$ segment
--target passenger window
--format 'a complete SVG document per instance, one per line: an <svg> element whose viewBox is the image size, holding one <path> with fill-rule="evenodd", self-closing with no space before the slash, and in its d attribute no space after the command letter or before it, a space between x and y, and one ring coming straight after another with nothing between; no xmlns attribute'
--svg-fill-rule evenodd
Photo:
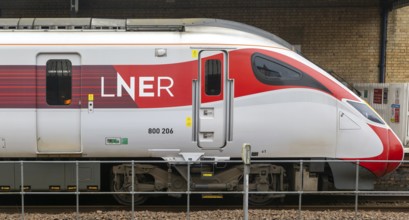
<svg viewBox="0 0 409 220"><path fill-rule="evenodd" d="M221 84L222 78L221 61L219 60L207 60L205 64L205 91L206 95L213 96L219 95L221 92Z"/></svg>
<svg viewBox="0 0 409 220"><path fill-rule="evenodd" d="M47 104L52 105L70 105L72 100L72 64L70 60L48 60L46 66L46 98Z"/></svg>
<svg viewBox="0 0 409 220"><path fill-rule="evenodd" d="M255 54L252 58L252 65L253 71L257 79L264 83L273 85L280 84L279 82L293 80L298 80L302 78L302 73L298 71L293 69L286 64L274 59L261 54Z"/></svg>

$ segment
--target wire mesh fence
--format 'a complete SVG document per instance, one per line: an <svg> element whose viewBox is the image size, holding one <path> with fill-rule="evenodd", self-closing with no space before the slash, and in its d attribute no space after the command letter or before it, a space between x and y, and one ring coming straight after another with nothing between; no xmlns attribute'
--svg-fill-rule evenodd
<svg viewBox="0 0 409 220"><path fill-rule="evenodd" d="M76 217L80 220L80 196L85 195L126 195L131 197L131 215L133 220L135 217L135 197L147 195L170 195L174 194L186 196L186 219L190 219L190 212L192 203L191 196L196 194L207 195L238 195L243 196L243 213L244 219L248 219L248 211L249 207L248 198L253 195L274 195L279 197L289 195L298 196L298 207L299 219L302 219L303 201L303 196L308 195L344 195L353 196L355 200L354 205L355 215L358 216L359 208L359 197L371 195L382 196L409 196L409 191L404 189L400 190L376 190L360 189L361 169L361 164L376 164L380 163L384 164L395 163L409 164L409 161L375 160L272 160L257 160L251 161L252 165L257 164L290 164L297 167L301 171L295 174L298 184L297 188L290 189L286 188L280 191L275 191L251 190L248 183L248 176L251 168L249 164L246 170L246 166L241 160L231 161L212 162L206 161L172 161L172 162L160 160L127 160L105 161L81 161L77 160L67 161L49 161L45 160L27 161L0 161L0 166L9 165L19 169L17 173L16 184L19 184L19 190L13 190L12 187L4 185L0 186L0 195L19 195L21 198L21 218L25 220L26 207L25 197L29 195L74 195L76 199ZM165 190L159 191L140 191L135 177L136 175L135 168L135 164L177 165L186 167L186 190L174 191ZM241 187L229 191L217 190L192 189L192 166L199 166L204 163L206 164L213 163L220 163L240 165L243 166L243 175ZM103 164L128 164L130 168L131 183L130 187L123 191L111 191L88 190L81 185L81 178L80 167L84 164L95 164L99 166ZM324 163L347 163L352 164L355 168L353 172L350 176L354 176L354 185L353 189L345 190L334 190L336 189L317 191L318 190L305 189L305 182L309 180L304 171L303 173L304 168L313 164L322 164ZM74 166L75 173L70 183L76 183L65 187L57 186L50 186L48 190L39 190L31 189L30 184L26 180L27 173L34 164L40 164L48 166L67 165Z"/></svg>

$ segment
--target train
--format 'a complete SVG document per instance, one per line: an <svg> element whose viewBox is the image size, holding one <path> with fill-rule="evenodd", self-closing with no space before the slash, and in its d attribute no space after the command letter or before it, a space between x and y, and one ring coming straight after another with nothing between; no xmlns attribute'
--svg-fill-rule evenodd
<svg viewBox="0 0 409 220"><path fill-rule="evenodd" d="M393 171L400 165L404 155L402 144L384 120L365 102L330 74L307 59L290 44L277 36L255 27L241 23L218 19L112 19L90 18L10 18L0 20L0 161L26 161L23 176L20 163L0 163L0 191L113 191L118 202L124 204L142 204L150 195L146 192L169 192L173 196L181 196L188 188L192 191L238 191L243 189L243 165L228 162L240 162L243 143L251 144L250 191L273 192L292 190L320 191L333 189L350 190L356 187L356 171L359 170L359 189L372 189L376 179ZM283 194L250 194L249 202L256 205L266 204L277 198L283 198ZM165 163L125 163L120 160L154 161L159 160ZM303 166L281 162L284 160L303 160ZM191 162L190 173L187 168L183 161ZM94 160L108 162L103 164L87 162ZM144 193L131 196L130 190ZM66 161L66 163L40 163L56 161ZM72 161L81 161L78 169ZM300 172L304 178L299 180Z"/></svg>

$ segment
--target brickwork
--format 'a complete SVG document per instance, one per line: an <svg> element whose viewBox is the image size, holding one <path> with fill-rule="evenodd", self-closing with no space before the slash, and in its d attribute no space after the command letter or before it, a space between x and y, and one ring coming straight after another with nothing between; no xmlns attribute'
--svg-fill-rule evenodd
<svg viewBox="0 0 409 220"><path fill-rule="evenodd" d="M390 13L389 19L388 36L386 66L387 76L386 81L391 83L394 82L409 82L409 17L409 6L402 8L398 9Z"/></svg>
<svg viewBox="0 0 409 220"><path fill-rule="evenodd" d="M164 17L174 17L175 14L182 14L186 17L212 17L233 20L256 26L268 31L276 34L293 44L300 45L303 54L314 62L328 70L331 70L351 82L361 82L365 81L376 82L378 77L379 49L379 29L380 21L378 9L348 9L258 9L250 8L248 9L230 9L203 11L201 9L195 10L159 11L153 14L159 14ZM131 11L127 17L151 17L152 9L148 14L144 11L137 12Z"/></svg>
<svg viewBox="0 0 409 220"><path fill-rule="evenodd" d="M234 20L256 26L276 34L293 44L300 45L304 55L327 70L331 70L351 82L377 82L379 71L380 25L381 21L379 7L369 0L355 1L326 1L320 0L298 1L268 1L264 0L250 1L236 1L232 0L222 1L211 0L207 1L194 0L190 1L156 0L132 1L126 0L120 1L91 0L87 1L80 1L79 17L141 18L161 18L206 17ZM409 78L409 40L409 7L394 10L390 13L388 27L387 60L387 82L407 82ZM70 17L69 0L13 0L0 1L0 17Z"/></svg>
<svg viewBox="0 0 409 220"><path fill-rule="evenodd" d="M250 1L240 0L205 0L191 0L187 1L179 0L116 0L79 0L79 4L80 8L85 9L93 8L96 9L104 9L108 10L117 8L122 9L140 9L175 8L189 9L198 8L207 10L211 8L292 8L298 8L302 7L315 8L342 7L375 7L379 6L379 1L369 0L301 0L303 1L297 0L254 0ZM9 10L31 9L40 10L47 8L67 8L71 0L2 0L0 3L0 7Z"/></svg>
<svg viewBox="0 0 409 220"><path fill-rule="evenodd" d="M219 18L237 21L253 25L278 35L293 44L300 45L303 54L314 62L326 69L331 70L351 82L377 82L379 70L378 66L379 58L380 12L378 8L371 8L363 10L359 8L258 8L231 8L204 10L202 8L176 9L152 9L148 10L140 9L132 10L114 9L109 12L103 9L90 9L90 11L82 10L82 15L91 14L95 17L112 17L119 16L123 18L131 17L140 18L158 17L163 18L194 17L204 17Z"/></svg>
<svg viewBox="0 0 409 220"><path fill-rule="evenodd" d="M355 6L350 2L355 7L336 7L343 2L331 1L333 5L327 5L328 7L317 7L328 1L310 0L311 8L302 7L304 3L298 3L301 8L288 8L288 1L216 1L212 0L206 1L177 1L173 4L169 3L165 4L157 0L145 1L114 1L91 0L87 1L80 1L80 8L78 16L83 17L137 18L177 18L200 17L228 19L250 24L276 34L291 43L301 46L302 53L314 62L326 69L331 70L351 82L377 82L379 71L378 65L379 61L380 12L377 6L370 6L370 1L355 1ZM3 17L66 17L70 16L68 9L70 5L58 4L49 6L34 10L24 6L28 0L15 0L18 10L11 10L12 5L3 3ZM48 10L54 6L57 10ZM365 6L364 10L361 6Z"/></svg>

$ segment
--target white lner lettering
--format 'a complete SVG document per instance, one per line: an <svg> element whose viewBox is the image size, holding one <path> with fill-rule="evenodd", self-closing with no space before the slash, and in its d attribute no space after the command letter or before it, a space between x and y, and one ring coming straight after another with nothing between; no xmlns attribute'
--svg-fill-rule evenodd
<svg viewBox="0 0 409 220"><path fill-rule="evenodd" d="M105 94L104 89L104 77L101 77L101 97L115 97L115 95L113 94Z"/></svg>
<svg viewBox="0 0 409 220"><path fill-rule="evenodd" d="M139 77L138 92L137 97L159 97L163 96L163 93L167 93L170 97L174 97L174 94L170 91L174 84L174 80L170 77L157 77L146 76L142 77ZM101 76L101 97L122 97L122 89L124 89L135 102L135 77L130 77L130 85L128 85L118 72L117 74L117 83L116 94L106 93L105 88L105 78Z"/></svg>
<svg viewBox="0 0 409 220"><path fill-rule="evenodd" d="M157 88L158 97L162 96L161 95L161 90L166 90L168 94L172 97L174 97L173 93L170 90L171 87L173 87L174 82L172 78L168 77L158 77L158 90ZM167 86L162 86L162 81L166 81L165 80L169 82L168 84L170 85Z"/></svg>
<svg viewBox="0 0 409 220"><path fill-rule="evenodd" d="M123 87L126 91L131 97L135 102L135 77L131 77L130 79L130 83L131 85L129 87L120 75L121 74L117 73L117 97L122 97L122 89Z"/></svg>
<svg viewBox="0 0 409 220"><path fill-rule="evenodd" d="M139 96L142 97L154 97L154 93L152 92L147 92L146 89L153 89L153 84L148 84L148 82L152 82L154 81L154 77L140 77L139 80Z"/></svg>

